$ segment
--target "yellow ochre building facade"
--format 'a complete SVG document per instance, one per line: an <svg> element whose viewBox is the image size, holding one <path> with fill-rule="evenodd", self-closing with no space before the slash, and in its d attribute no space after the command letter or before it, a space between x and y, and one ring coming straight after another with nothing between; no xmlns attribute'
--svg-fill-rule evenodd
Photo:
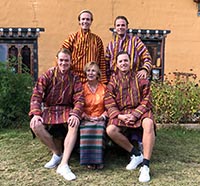
<svg viewBox="0 0 200 186"><path fill-rule="evenodd" d="M197 12L200 11L200 1L194 2L194 0L170 0L166 1L158 0L83 0L25 0L1 0L0 25L0 33L5 28L44 28L44 31L41 30L37 36L37 53L38 57L37 61L38 75L45 71L54 64L55 56L65 38L70 34L79 30L78 20L77 17L80 11L84 9L88 9L93 12L94 18L91 28L91 30L102 38L105 47L112 37L112 33L109 28L113 27L113 23L116 16L123 15L127 17L129 21L129 28L141 30L154 30L171 31L166 36L163 48L164 56L164 73L167 74L174 72L195 73L200 80L200 72L199 68L200 58L200 17ZM6 38L0 37L1 40Z"/></svg>

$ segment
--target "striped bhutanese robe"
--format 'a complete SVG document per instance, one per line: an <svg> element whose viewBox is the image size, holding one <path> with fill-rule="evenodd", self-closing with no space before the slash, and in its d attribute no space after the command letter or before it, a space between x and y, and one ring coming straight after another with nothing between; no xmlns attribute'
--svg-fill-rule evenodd
<svg viewBox="0 0 200 186"><path fill-rule="evenodd" d="M132 128L136 128L141 126L142 119L146 118L150 118L153 119L152 108L151 96L150 89L150 82L146 79L142 79L138 80L138 79L134 74L134 72L129 72L128 74L124 75L119 71L118 71L112 75L109 83L107 86L105 97L105 106L108 112L108 114L109 120L108 125L113 124L119 126L123 126ZM122 121L118 119L118 114L133 114L137 119L134 125L128 124L126 124Z"/></svg>
<svg viewBox="0 0 200 186"><path fill-rule="evenodd" d="M137 72L139 70L145 69L149 74L152 68L152 60L149 52L144 44L138 36L131 36L127 34L126 33L122 39L117 35L116 36L108 45L106 49L105 59L106 61L106 74L108 81L113 71L116 71L116 57L119 51L127 51L131 58L131 69L135 72Z"/></svg>
<svg viewBox="0 0 200 186"><path fill-rule="evenodd" d="M68 49L72 52L72 69L80 78L83 83L86 82L86 78L83 69L86 63L91 62L89 61L94 61L98 64L102 74L101 79L102 82L105 83L107 82L106 77L106 68L104 54L104 50L103 43L100 37L90 31L86 33L82 32L82 30L80 31L72 34L64 41L63 46L64 47Z"/></svg>
<svg viewBox="0 0 200 186"><path fill-rule="evenodd" d="M84 100L82 84L79 77L75 75L69 71L65 74L61 74L58 67L51 68L45 73L39 77L37 82L33 90L33 93L31 99L29 116L38 115L42 116L45 124L57 124L66 123L70 115L77 116L80 120L82 113L84 104Z"/></svg>

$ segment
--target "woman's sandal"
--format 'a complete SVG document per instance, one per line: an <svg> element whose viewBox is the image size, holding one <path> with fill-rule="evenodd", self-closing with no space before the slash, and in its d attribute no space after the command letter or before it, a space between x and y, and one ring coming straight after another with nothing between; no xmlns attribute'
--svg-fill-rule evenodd
<svg viewBox="0 0 200 186"><path fill-rule="evenodd" d="M96 169L96 165L87 165L87 168L91 170L95 170Z"/></svg>
<svg viewBox="0 0 200 186"><path fill-rule="evenodd" d="M97 171L98 170L102 170L104 168L104 164L99 164L97 165L96 166Z"/></svg>

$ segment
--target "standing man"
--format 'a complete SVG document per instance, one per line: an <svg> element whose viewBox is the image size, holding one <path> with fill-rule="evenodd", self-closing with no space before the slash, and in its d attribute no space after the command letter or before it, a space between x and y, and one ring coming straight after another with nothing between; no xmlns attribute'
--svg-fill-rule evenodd
<svg viewBox="0 0 200 186"><path fill-rule="evenodd" d="M29 114L32 118L30 123L30 127L34 133L40 140L44 144L52 151L53 155L50 161L44 165L45 168L53 168L59 165L57 169L57 173L61 174L66 180L73 180L77 178L71 171L69 167L68 163L70 156L75 144L76 140L84 103L84 100L82 84L78 76L73 74L70 70L71 62L71 52L64 48L63 48L58 51L57 56L57 66L51 68L45 73L39 77L37 82L33 90L30 105L30 110ZM64 153L63 150L63 140L64 142Z"/></svg>
<svg viewBox="0 0 200 186"><path fill-rule="evenodd" d="M109 80L111 75L116 69L116 55L121 51L125 51L130 55L131 59L131 64L130 69L138 73L137 74L138 78L144 78L146 79L148 74L150 73L152 66L152 60L150 55L146 47L143 42L142 42L138 36L131 36L127 34L128 26L129 22L125 16L117 16L114 22L115 32L116 30L116 35L113 40L109 43L106 49L106 56L105 54L106 62L106 75L108 80Z"/></svg>
<svg viewBox="0 0 200 186"><path fill-rule="evenodd" d="M84 73L83 70L84 66L90 61L96 61L102 73L102 77L101 80L104 84L105 83L107 82L106 77L106 68L104 54L104 50L103 43L100 37L97 35L91 32L90 28L93 20L93 14L88 10L82 10L78 16L78 18L79 24L81 28L78 32L72 34L64 41L63 46L64 47L70 50L72 54L72 69L80 78L83 83L86 82L86 78Z"/></svg>
<svg viewBox="0 0 200 186"><path fill-rule="evenodd" d="M116 56L117 63L116 65L117 69L115 73L113 73L107 86L105 97L105 106L107 110L109 119L106 131L109 137L117 144L130 153L131 157L131 161L126 167L127 170L132 170L136 169L138 165L142 163L140 171L139 182L148 182L150 179L150 171L149 166L153 148L155 140L155 130L154 132L155 125L153 119L151 98L150 85L149 81L146 79L139 79L132 70L130 70L131 65L130 61L130 57L127 52L121 51ZM144 155L135 147L131 143L127 137L131 134L134 128L141 128L143 131L142 144L143 142L143 151Z"/></svg>

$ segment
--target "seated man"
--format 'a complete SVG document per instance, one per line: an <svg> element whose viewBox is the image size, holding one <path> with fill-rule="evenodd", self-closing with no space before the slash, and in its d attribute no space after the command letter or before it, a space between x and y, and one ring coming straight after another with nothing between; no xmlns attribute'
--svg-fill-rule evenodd
<svg viewBox="0 0 200 186"><path fill-rule="evenodd" d="M44 144L52 151L53 155L51 159L45 166L45 168L53 168L59 165L57 169L57 173L61 174L66 180L73 180L77 178L71 171L68 165L68 162L76 141L80 120L82 113L84 102L84 98L83 93L82 84L78 76L73 74L70 70L71 60L71 53L69 50L62 48L57 54L57 66L49 69L48 71L38 78L38 80L33 90L30 106L30 110L29 114L32 118L30 123L30 127L34 133L40 140ZM64 141L64 153L62 148L63 146L63 139Z"/></svg>
<svg viewBox="0 0 200 186"><path fill-rule="evenodd" d="M147 182L150 180L149 169L149 164L155 140L155 134L154 129L155 127L153 119L149 81L146 79L139 79L135 74L130 68L130 57L127 52L122 51L118 53L116 58L117 62L117 68L116 72L112 75L109 83L107 86L105 97L105 106L108 112L109 119L107 128L106 130L109 137L117 144L123 148L131 154L131 159L130 163L126 167L126 169L131 170L136 169L138 165L142 163L140 171L139 182ZM144 156L137 148L132 145L127 136L128 133L129 137L132 129L141 127L143 130L143 135L142 139Z"/></svg>

